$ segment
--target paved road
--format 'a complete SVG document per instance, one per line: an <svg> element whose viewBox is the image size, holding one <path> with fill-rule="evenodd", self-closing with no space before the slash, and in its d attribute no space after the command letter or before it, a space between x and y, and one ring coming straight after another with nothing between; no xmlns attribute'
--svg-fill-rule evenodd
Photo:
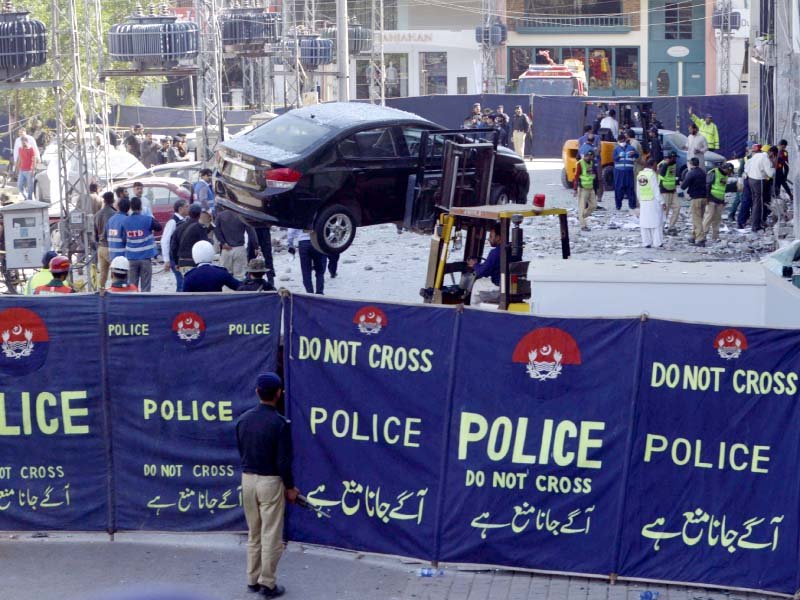
<svg viewBox="0 0 800 600"><path fill-rule="evenodd" d="M53 598L62 600L107 599L106 590L132 590L152 583L184 586L212 600L255 600L259 597L246 592L244 576L245 551L243 535L119 535L113 543L104 535L58 536L45 539L31 539L30 534L11 539L5 533L0 538L0 597L9 600L40 600ZM418 578L419 564L388 558L290 544L279 565L279 582L287 588L286 598L309 600L351 599L356 600L639 600L641 593L647 590L660 592L659 600L763 600L766 596L740 593L733 594L679 586L669 587L636 583L610 585L605 581L490 570L475 572L445 567L442 577Z"/></svg>

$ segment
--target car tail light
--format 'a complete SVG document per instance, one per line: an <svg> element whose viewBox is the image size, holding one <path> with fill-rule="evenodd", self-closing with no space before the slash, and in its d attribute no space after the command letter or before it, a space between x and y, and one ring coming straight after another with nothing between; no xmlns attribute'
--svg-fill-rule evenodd
<svg viewBox="0 0 800 600"><path fill-rule="evenodd" d="M295 186L302 176L300 172L290 168L279 168L275 169L270 169L264 172L264 176L267 187L282 189L287 190L291 189Z"/></svg>

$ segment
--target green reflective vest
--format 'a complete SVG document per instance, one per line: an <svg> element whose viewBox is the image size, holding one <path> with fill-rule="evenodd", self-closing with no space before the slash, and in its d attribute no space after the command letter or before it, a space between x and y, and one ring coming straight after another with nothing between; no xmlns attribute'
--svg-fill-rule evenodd
<svg viewBox="0 0 800 600"><path fill-rule="evenodd" d="M658 180L661 186L666 190L670 192L675 190L677 186L676 166L674 163L667 166L664 176L658 175ZM658 166L659 174L661 170L661 166L667 161L662 161Z"/></svg>
<svg viewBox="0 0 800 600"><path fill-rule="evenodd" d="M637 196L640 201L652 201L654 198L654 192L651 185L651 177L655 174L652 170L647 168L639 172L637 179L638 192Z"/></svg>
<svg viewBox="0 0 800 600"><path fill-rule="evenodd" d="M588 163L587 163L582 159L578 162L581 166L581 173L579 179L580 184L582 188L587 189L593 189L594 187L595 175L592 166Z"/></svg>
<svg viewBox="0 0 800 600"><path fill-rule="evenodd" d="M719 200L724 200L727 181L727 176L723 175L719 168L715 168L712 172L716 175L713 184L712 182L711 191L711 196Z"/></svg>

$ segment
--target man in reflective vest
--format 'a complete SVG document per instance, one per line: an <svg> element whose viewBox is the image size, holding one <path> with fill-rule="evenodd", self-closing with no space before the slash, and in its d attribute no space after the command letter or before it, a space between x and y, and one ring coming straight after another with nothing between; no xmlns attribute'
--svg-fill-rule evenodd
<svg viewBox="0 0 800 600"><path fill-rule="evenodd" d="M592 214L597 205L597 197L600 186L601 179L595 159L594 150L586 150L583 156L577 163L575 176L573 180L574 193L577 198L577 203L579 222L582 231L590 231L585 219Z"/></svg>
<svg viewBox="0 0 800 600"><path fill-rule="evenodd" d="M110 263L111 284L107 289L108 292L115 293L130 293L139 291L137 286L128 282L129 262L127 258L123 256L118 256Z"/></svg>
<svg viewBox="0 0 800 600"><path fill-rule="evenodd" d="M143 214L141 198L134 196L131 200L131 213L122 224L122 236L125 242L125 256L129 262L129 280L143 292L150 292L152 276L152 260L157 254L154 232L162 232L162 225L152 216Z"/></svg>
<svg viewBox="0 0 800 600"><path fill-rule="evenodd" d="M662 228L663 210L663 201L660 194L658 177L653 169L654 161L649 158L644 169L638 173L636 184L636 190L640 208L639 220L642 244L646 248L663 246L663 232Z"/></svg>
<svg viewBox="0 0 800 600"><path fill-rule="evenodd" d="M720 167L712 169L707 175L706 181L708 202L705 209L705 213L703 219L703 230L707 236L710 232L713 240L719 240L719 226L724 208L725 204L725 196L728 178L733 172L733 167L730 163L726 163Z"/></svg>
<svg viewBox="0 0 800 600"><path fill-rule="evenodd" d="M678 155L676 151L671 151L666 158L659 163L657 167L659 189L665 208L665 220L668 220L668 224L667 235L677 235L678 231L676 226L680 215L681 201L677 194L677 188L678 182L676 173L677 167L676 163Z"/></svg>
<svg viewBox="0 0 800 600"><path fill-rule="evenodd" d="M33 295L35 289L42 285L48 284L53 278L53 277L49 270L49 266L50 262L54 257L59 256L57 252L50 250L45 253L42 260L42 269L37 272L28 282L25 289L25 295Z"/></svg>
<svg viewBox="0 0 800 600"><path fill-rule="evenodd" d="M59 254L50 260L49 266L49 270L53 278L48 284L36 287L33 293L35 295L53 295L74 293L73 289L65 283L70 271L70 262L68 258Z"/></svg>
<svg viewBox="0 0 800 600"><path fill-rule="evenodd" d="M697 127L699 131L706 139L709 151L719 151L719 135L717 127L710 113L705 114L705 119L701 119L693 113L693 109L689 107L689 113L693 122Z"/></svg>
<svg viewBox="0 0 800 600"><path fill-rule="evenodd" d="M614 173L615 203L617 210L621 210L623 198L627 197L630 210L636 209L636 197L634 171L636 163L639 155L631 144L624 133L620 133L618 139L618 144L613 153Z"/></svg>

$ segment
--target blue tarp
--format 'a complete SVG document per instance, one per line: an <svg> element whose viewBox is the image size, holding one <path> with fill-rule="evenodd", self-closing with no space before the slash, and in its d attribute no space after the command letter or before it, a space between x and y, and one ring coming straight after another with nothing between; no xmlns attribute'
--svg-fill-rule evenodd
<svg viewBox="0 0 800 600"><path fill-rule="evenodd" d="M331 517L325 520L309 510L290 509L287 525L289 540L433 560L768 590L790 594L800 587L798 515L800 507L800 404L800 346L797 331L727 327L634 319L556 319L455 308L372 303L296 295L283 305L277 294L0 297L0 530L50 530L237 531L244 527L234 419L257 401L252 390L257 372L277 369L279 329L283 321L284 367L298 487Z"/></svg>

